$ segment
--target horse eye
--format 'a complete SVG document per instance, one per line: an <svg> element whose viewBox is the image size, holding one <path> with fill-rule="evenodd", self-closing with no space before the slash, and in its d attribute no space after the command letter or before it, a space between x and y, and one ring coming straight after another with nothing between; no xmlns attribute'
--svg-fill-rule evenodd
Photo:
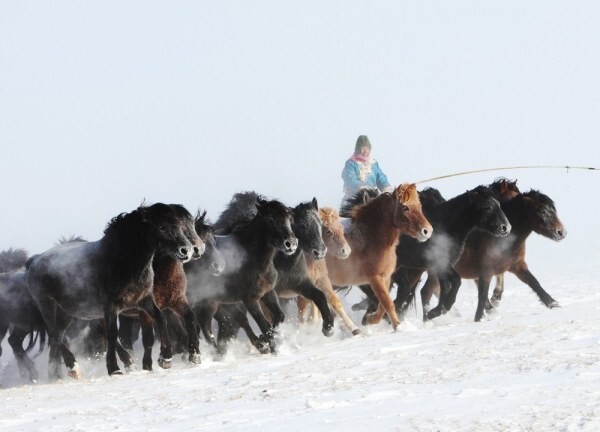
<svg viewBox="0 0 600 432"><path fill-rule="evenodd" d="M167 226L165 225L161 225L159 228L160 231L162 232L166 232L167 230Z"/></svg>
<svg viewBox="0 0 600 432"><path fill-rule="evenodd" d="M488 211L492 210L492 207L488 205L482 207L484 211Z"/></svg>

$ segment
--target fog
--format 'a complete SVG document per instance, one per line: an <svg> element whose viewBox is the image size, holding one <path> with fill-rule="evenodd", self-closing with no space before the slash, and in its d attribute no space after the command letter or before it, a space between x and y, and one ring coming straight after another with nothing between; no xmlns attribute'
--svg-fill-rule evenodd
<svg viewBox="0 0 600 432"><path fill-rule="evenodd" d="M60 236L78 235L97 241L111 217L134 210L142 201L184 204L193 214L200 207L215 221L234 193L250 189L293 206L316 196L320 205L338 207L342 196L341 170L359 134L368 134L376 158L392 183L413 182L452 173L489 168L537 165L600 166L600 51L600 5L594 2L409 2L304 2L300 5L275 2L148 2L132 1L42 3L25 1L0 3L0 182L3 192L1 249L25 248L31 255L50 248ZM558 245L533 235L528 245L532 259L561 261L562 257L598 255L595 245L599 171L552 169L522 169L474 174L419 184L438 188L447 199L500 176L516 179L521 190L538 189L552 198L570 235Z"/></svg>

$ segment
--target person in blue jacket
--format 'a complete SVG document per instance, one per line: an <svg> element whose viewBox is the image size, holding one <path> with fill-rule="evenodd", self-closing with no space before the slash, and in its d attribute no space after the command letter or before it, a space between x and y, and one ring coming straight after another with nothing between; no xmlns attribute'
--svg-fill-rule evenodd
<svg viewBox="0 0 600 432"><path fill-rule="evenodd" d="M376 160L372 158L370 154L372 147L367 135L360 135L357 140L353 154L346 162L341 175L344 183L344 197L342 203L362 188L376 188L381 192L392 192L394 188L390 183Z"/></svg>

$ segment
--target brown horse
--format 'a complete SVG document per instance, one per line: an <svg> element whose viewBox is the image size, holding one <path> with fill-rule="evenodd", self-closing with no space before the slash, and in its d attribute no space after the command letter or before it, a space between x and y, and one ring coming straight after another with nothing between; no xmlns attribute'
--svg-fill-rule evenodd
<svg viewBox="0 0 600 432"><path fill-rule="evenodd" d="M325 293L327 300L334 310L343 321L347 328L355 335L360 334L360 329L351 320L344 309L342 301L334 290L328 275L327 265L324 260L316 260L308 254L305 254L308 267L309 277L315 286ZM341 222L338 211L332 208L326 207L319 209L319 215L323 224L323 237L328 251L327 255L331 255L335 258L341 260L347 259L350 255L351 249L344 235L344 227ZM310 302L306 298L299 296L298 303L300 322L304 321L305 311ZM317 313L317 309L313 307L313 313Z"/></svg>
<svg viewBox="0 0 600 432"><path fill-rule="evenodd" d="M542 287L540 283L529 270L525 258L526 247L525 242L532 231L556 241L560 241L566 237L566 230L558 217L554 203L549 197L535 190L517 195L513 198L501 203L503 209L511 223L513 230L507 238L501 239L493 239L480 232L474 232L469 236L464 252L456 266L457 270L462 278L469 279L477 279L480 295L475 320L479 321L482 315L491 279L494 275L498 275L508 271L514 274L537 294L541 302L548 308L554 308L559 306L558 302L551 297ZM422 290L430 290L435 288L435 280L430 284L426 283Z"/></svg>
<svg viewBox="0 0 600 432"><path fill-rule="evenodd" d="M344 261L328 254L325 258L330 281L333 285L342 286L369 284L380 302L376 312L365 317L366 323L373 324L378 323L386 312L395 330L400 322L397 316L393 302L388 291L392 274L396 267L396 255L395 250L401 233L425 242L431 236L433 229L423 214L415 184L402 184L391 193L383 193L365 204L352 209L352 218L348 220L345 229L345 236L352 249L351 255Z"/></svg>

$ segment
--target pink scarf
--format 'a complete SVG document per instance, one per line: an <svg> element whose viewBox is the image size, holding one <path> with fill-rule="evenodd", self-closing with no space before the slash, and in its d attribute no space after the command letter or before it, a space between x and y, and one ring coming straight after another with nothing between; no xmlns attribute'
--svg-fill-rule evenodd
<svg viewBox="0 0 600 432"><path fill-rule="evenodd" d="M352 160L358 163L370 163L371 161L371 156L365 157L360 154L353 153L353 155L349 158Z"/></svg>

